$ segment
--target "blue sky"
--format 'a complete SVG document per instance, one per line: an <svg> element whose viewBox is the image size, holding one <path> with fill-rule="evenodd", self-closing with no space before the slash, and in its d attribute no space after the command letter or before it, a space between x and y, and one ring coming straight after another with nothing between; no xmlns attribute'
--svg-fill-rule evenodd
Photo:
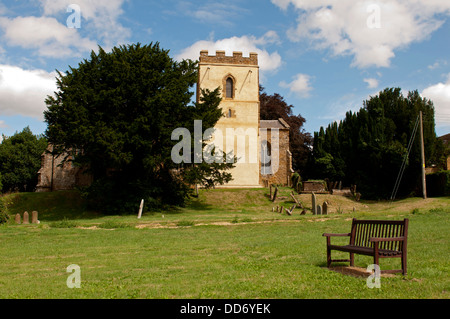
<svg viewBox="0 0 450 319"><path fill-rule="evenodd" d="M358 110L364 101L386 87L401 87L405 96L409 90L418 90L423 96L433 100L436 110L436 131L439 136L450 132L450 1L446 0L244 0L213 1L73 0L32 0L26 1L9 0L0 2L0 133L9 136L29 125L34 133L43 133L46 128L42 113L45 109L45 97L56 89L55 70L66 71L69 65L74 67L99 45L108 50L116 45L140 42L145 44L157 41L177 59L189 58L197 60L200 50L207 49L213 55L215 50L242 51L245 56L254 51L259 54L261 82L268 94L280 93L289 104L295 105L294 113L306 118L305 131L312 133L333 121L342 119L348 110ZM77 22L73 18L79 8L80 28L69 28L70 22Z"/></svg>

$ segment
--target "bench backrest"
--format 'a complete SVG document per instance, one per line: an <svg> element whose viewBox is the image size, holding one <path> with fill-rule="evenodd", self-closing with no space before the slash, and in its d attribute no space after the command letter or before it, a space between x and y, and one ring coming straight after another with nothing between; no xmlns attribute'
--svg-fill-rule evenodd
<svg viewBox="0 0 450 319"><path fill-rule="evenodd" d="M406 244L406 239L408 228L408 218L401 221L381 220L358 220L354 218L352 223L352 227L350 240L350 244L353 245L372 248L374 244L369 241L371 237L384 238L405 237L405 246ZM379 247L380 249L384 249L402 251L404 244L399 241L389 241L385 242L380 242Z"/></svg>

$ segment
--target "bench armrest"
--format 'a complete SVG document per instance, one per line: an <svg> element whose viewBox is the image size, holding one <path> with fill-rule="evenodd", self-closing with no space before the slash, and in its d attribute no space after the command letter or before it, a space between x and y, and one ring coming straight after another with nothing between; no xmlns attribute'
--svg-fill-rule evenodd
<svg viewBox="0 0 450 319"><path fill-rule="evenodd" d="M337 234L329 233L325 233L321 236L326 237L340 237L351 236L351 233L345 233Z"/></svg>
<svg viewBox="0 0 450 319"><path fill-rule="evenodd" d="M383 238L371 237L369 240L369 242L379 242L396 241L404 241L405 239L405 237L397 237L387 238Z"/></svg>

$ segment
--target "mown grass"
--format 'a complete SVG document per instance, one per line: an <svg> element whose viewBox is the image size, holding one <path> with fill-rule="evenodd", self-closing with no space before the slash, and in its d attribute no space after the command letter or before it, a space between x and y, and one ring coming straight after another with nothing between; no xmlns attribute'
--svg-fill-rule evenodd
<svg viewBox="0 0 450 319"><path fill-rule="evenodd" d="M273 213L271 207L278 205L292 206L288 197L274 204L265 196L267 190L220 190L204 191L187 208L145 213L139 221L136 214L121 216L104 216L88 212L75 192L15 195L10 213L38 210L41 223L37 225L14 225L10 219L9 224L0 227L0 273L0 298L231 298L423 298L449 298L449 215L450 199L410 199L393 203L357 203L347 198L329 197L333 210L340 206L344 212L340 214L334 211L327 216L300 215L300 209L290 216ZM408 250L408 275L382 277L382 289L368 289L365 277L356 277L327 269L324 232L348 232L352 217L363 218L397 219L410 218L410 228ZM66 283L69 274L65 270L72 263L81 267L81 289L68 289ZM356 256L356 267L365 268L373 262L370 257ZM382 269L399 268L399 259L381 261ZM305 208L310 204L310 196L301 195ZM282 189L281 195L290 193L288 189Z"/></svg>

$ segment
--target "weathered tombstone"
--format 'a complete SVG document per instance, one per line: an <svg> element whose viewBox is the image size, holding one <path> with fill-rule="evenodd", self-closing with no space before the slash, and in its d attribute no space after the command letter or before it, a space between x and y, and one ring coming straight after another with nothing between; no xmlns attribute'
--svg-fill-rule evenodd
<svg viewBox="0 0 450 319"><path fill-rule="evenodd" d="M294 201L297 206L302 207L301 203L298 201L294 194L294 193L293 191L290 195Z"/></svg>
<svg viewBox="0 0 450 319"><path fill-rule="evenodd" d="M322 208L322 213L323 215L327 215L328 213L328 203L326 202L324 202Z"/></svg>
<svg viewBox="0 0 450 319"><path fill-rule="evenodd" d="M23 224L29 224L29 214L26 210L23 215Z"/></svg>
<svg viewBox="0 0 450 319"><path fill-rule="evenodd" d="M278 191L278 187L276 187L274 193L272 200L274 202L275 202L277 195Z"/></svg>
<svg viewBox="0 0 450 319"><path fill-rule="evenodd" d="M314 215L316 215L316 196L314 192L312 192L312 210Z"/></svg>
<svg viewBox="0 0 450 319"><path fill-rule="evenodd" d="M138 216L137 218L140 219L142 215L142 212L144 203L144 199L142 199L140 205Z"/></svg>
<svg viewBox="0 0 450 319"><path fill-rule="evenodd" d="M20 214L16 214L15 217L15 223L17 224L21 224L21 218Z"/></svg>
<svg viewBox="0 0 450 319"><path fill-rule="evenodd" d="M37 224L39 223L38 218L38 213L37 211L33 211L32 214L32 224Z"/></svg>
<svg viewBox="0 0 450 319"><path fill-rule="evenodd" d="M322 215L322 207L319 205L317 205L316 214L318 215Z"/></svg>

